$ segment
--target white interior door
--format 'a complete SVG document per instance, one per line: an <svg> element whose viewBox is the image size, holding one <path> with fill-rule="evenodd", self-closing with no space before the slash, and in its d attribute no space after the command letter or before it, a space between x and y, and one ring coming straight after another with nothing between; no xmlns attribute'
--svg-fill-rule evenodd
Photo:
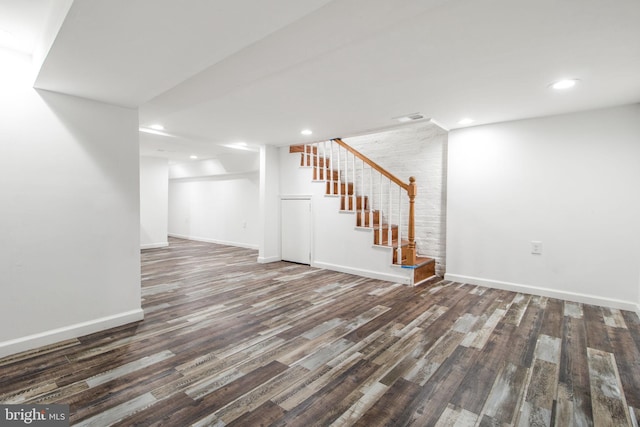
<svg viewBox="0 0 640 427"><path fill-rule="evenodd" d="M281 253L283 261L290 261L305 264L310 264L311 258L311 199L283 199L281 202Z"/></svg>

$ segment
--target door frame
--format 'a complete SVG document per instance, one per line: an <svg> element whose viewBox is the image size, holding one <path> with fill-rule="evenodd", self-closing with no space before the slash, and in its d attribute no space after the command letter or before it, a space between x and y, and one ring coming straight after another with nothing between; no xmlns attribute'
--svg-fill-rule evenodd
<svg viewBox="0 0 640 427"><path fill-rule="evenodd" d="M314 223L315 225L313 195L279 195L279 225L280 231L279 235L280 245L279 251L281 260L282 260L282 203L283 200L298 200L309 201L310 205L310 221L309 228L310 226L309 245L310 245L309 249L310 257L309 262L309 266L313 266L315 258L314 249Z"/></svg>

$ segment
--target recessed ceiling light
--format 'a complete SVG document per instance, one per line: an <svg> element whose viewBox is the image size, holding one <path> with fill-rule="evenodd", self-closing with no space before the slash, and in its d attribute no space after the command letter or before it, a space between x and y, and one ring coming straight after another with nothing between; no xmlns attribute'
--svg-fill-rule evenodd
<svg viewBox="0 0 640 427"><path fill-rule="evenodd" d="M1 28L0 26L0 37L8 39L12 39L15 37L13 33L10 31L4 28Z"/></svg>
<svg viewBox="0 0 640 427"><path fill-rule="evenodd" d="M312 131L308 129L305 129L301 131L301 134L304 135L311 135L313 132Z"/></svg>
<svg viewBox="0 0 640 427"><path fill-rule="evenodd" d="M568 89L573 87L577 84L578 80L576 79L563 79L565 80L560 80L551 84L551 88L555 89L556 90L563 90Z"/></svg>
<svg viewBox="0 0 640 427"><path fill-rule="evenodd" d="M196 155L190 155L190 159L194 159L192 160L198 159L198 156Z"/></svg>
<svg viewBox="0 0 640 427"><path fill-rule="evenodd" d="M222 145L225 147L234 149L238 150L253 151L248 145L246 142L237 142L235 143Z"/></svg>
<svg viewBox="0 0 640 427"><path fill-rule="evenodd" d="M464 118L458 121L459 126L460 125L468 125L474 122L474 120L470 118Z"/></svg>
<svg viewBox="0 0 640 427"><path fill-rule="evenodd" d="M150 134L159 135L169 137L173 137L173 135L167 133L162 131L149 128L140 127L138 131Z"/></svg>
<svg viewBox="0 0 640 427"><path fill-rule="evenodd" d="M163 125L159 124L151 124L153 125L149 126L150 128L155 130L159 130L161 131L165 129Z"/></svg>
<svg viewBox="0 0 640 427"><path fill-rule="evenodd" d="M21 41L17 39L13 32L4 28L0 28L0 47L8 48L14 50L18 50L23 51L23 47ZM24 53L32 53L28 52L24 51Z"/></svg>

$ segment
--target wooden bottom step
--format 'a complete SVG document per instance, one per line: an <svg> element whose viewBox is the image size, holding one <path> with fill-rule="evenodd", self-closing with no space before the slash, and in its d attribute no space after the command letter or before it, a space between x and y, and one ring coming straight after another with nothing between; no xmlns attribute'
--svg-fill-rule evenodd
<svg viewBox="0 0 640 427"><path fill-rule="evenodd" d="M413 278L414 286L420 284L430 278L435 276L435 260L431 258L425 257L417 257L416 262L418 263L414 266L403 266L403 268L413 268Z"/></svg>

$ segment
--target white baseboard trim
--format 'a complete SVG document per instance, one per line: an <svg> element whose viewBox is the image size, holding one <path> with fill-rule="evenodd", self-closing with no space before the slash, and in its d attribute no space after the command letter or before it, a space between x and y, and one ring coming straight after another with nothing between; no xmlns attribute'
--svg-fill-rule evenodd
<svg viewBox="0 0 640 427"><path fill-rule="evenodd" d="M144 319L144 313L142 309L135 309L127 312L75 324L7 341L0 342L0 358L67 340L138 321Z"/></svg>
<svg viewBox="0 0 640 427"><path fill-rule="evenodd" d="M407 285L411 285L411 277L378 272L374 271L354 268L345 266L322 262L314 262L310 265L313 267L331 270L375 279L388 281Z"/></svg>
<svg viewBox="0 0 640 427"><path fill-rule="evenodd" d="M168 242L160 242L156 243L141 244L139 249L148 249L161 248L169 246Z"/></svg>
<svg viewBox="0 0 640 427"><path fill-rule="evenodd" d="M560 299L574 302L632 311L640 314L640 307L636 304L631 302L615 299L571 292L554 289L500 281L486 279L455 274L445 273L444 279L456 282L488 287L516 292L529 294Z"/></svg>
<svg viewBox="0 0 640 427"><path fill-rule="evenodd" d="M240 247L250 249L258 250L259 246L256 244L251 244L229 241L208 238L204 237L184 235L179 234L169 233L168 235L171 237L179 238L188 240L219 244L229 246Z"/></svg>
<svg viewBox="0 0 640 427"><path fill-rule="evenodd" d="M281 261L281 257L277 256L273 256L269 257L259 257L257 258L257 262L263 264Z"/></svg>

